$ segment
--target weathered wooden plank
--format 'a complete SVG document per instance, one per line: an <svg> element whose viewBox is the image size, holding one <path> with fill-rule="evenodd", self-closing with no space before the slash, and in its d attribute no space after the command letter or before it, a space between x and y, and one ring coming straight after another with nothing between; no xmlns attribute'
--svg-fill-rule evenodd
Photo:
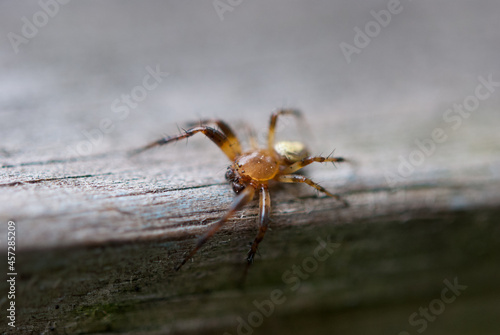
<svg viewBox="0 0 500 335"><path fill-rule="evenodd" d="M385 331L416 330L406 321L419 304L431 302L443 286L443 280L457 277L471 289L469 299L460 300L458 311L445 315L465 329L479 327L478 317L494 320L492 315L478 315L473 306L478 298L483 309L495 310L497 300L488 299L485 294L496 295L497 267L488 268L488 259L498 257L497 212L489 209L499 204L498 183L486 166L440 169L448 178L439 177L431 170L427 179L421 175L393 188L388 186L385 178L363 167L363 159L354 167L317 167L308 171L327 188L335 189L350 201L351 208L343 208L333 199L317 196L314 191L295 184L273 189L273 224L261 247L259 256L248 277L245 291L239 290L247 244L254 237L257 206L255 201L234 219L179 273L172 270L193 245L197 235L204 231L209 223L221 216L232 201L233 193L223 179L224 163L209 142L205 147L201 140L188 148L165 148L131 159L119 153L81 161L59 163L5 167L18 178L2 185L2 196L9 199L10 211L21 214L13 217L18 227L21 275L19 282L19 323L24 331L54 329L60 332L151 331L186 333L236 331L240 325L238 317L245 318L254 310L251 304L238 305L243 296L247 302L266 300L276 288L286 292L287 304L278 306L268 321L291 333L318 323L318 332L347 327L352 317L360 332L370 327L375 317ZM315 253L318 238L331 240L339 244L340 256L331 256L296 293L280 276ZM349 313L347 319L338 319L333 329L320 321L350 306L366 311L359 316ZM451 329L444 320L436 329ZM200 157L214 164L199 164ZM22 201L30 196L38 201ZM309 311L305 316L298 312L304 309ZM463 315L476 315L471 321ZM470 210L471 215L457 211Z"/></svg>

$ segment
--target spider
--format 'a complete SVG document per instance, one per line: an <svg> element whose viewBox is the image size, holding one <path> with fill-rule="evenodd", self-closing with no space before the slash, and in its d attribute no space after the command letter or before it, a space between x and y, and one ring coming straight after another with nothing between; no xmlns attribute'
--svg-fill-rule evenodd
<svg viewBox="0 0 500 335"><path fill-rule="evenodd" d="M281 109L271 115L267 142L267 147L259 149L253 139L252 144L252 150L242 151L240 143L232 129L223 121L216 119L201 120L199 126L194 126L186 130L180 135L162 138L133 152L135 155L148 149L184 139L192 136L197 133L202 133L219 147L232 163L227 169L225 177L231 185L236 196L228 211L205 232L198 240L195 246L175 269L177 271L226 223L228 219L252 200L256 192L260 194L259 215L259 230L247 255L247 266L252 264L259 244L263 239L270 223L271 201L269 190L270 183L274 181L284 183L304 183L329 196L343 203L346 208L349 204L338 195L329 192L321 186L305 176L293 173L314 162L346 162L343 157L334 157L310 156L305 146L300 142L283 141L275 143L275 130L278 117L284 115L290 115L298 118L302 117L301 111L293 109ZM219 128L217 129L206 125L213 124Z"/></svg>

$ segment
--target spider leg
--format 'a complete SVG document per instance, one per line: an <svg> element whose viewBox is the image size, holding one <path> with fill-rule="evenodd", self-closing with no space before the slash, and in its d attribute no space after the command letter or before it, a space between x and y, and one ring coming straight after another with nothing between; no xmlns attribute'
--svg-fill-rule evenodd
<svg viewBox="0 0 500 335"><path fill-rule="evenodd" d="M289 174L299 170L308 165L314 162L346 162L347 160L341 157L330 157L314 156L310 156L294 163L284 168L281 172L283 174Z"/></svg>
<svg viewBox="0 0 500 335"><path fill-rule="evenodd" d="M324 193L329 196L334 198L339 201L343 203L345 207L349 206L348 202L337 194L333 194L329 192L321 186L313 181L311 179L301 175L291 174L287 174L289 175L280 175L274 178L278 181L286 183L305 183L313 187L319 191Z"/></svg>
<svg viewBox="0 0 500 335"><path fill-rule="evenodd" d="M278 116L283 115L292 115L298 118L302 118L302 115L300 111L295 109L281 109L271 115L269 130L268 137L268 147L271 151L272 150L274 145L275 131Z"/></svg>
<svg viewBox="0 0 500 335"><path fill-rule="evenodd" d="M184 259L175 269L177 271L206 243L208 239L216 233L234 213L241 209L241 208L252 200L255 193L255 189L249 185L236 197L227 213L221 218L203 235L197 241L196 245Z"/></svg>
<svg viewBox="0 0 500 335"><path fill-rule="evenodd" d="M232 143L225 134L220 131L210 127L206 126L197 126L184 131L184 133L176 136L172 136L163 138L151 143L144 147L140 148L136 150L131 153L133 155L137 154L154 147L178 141L182 139L188 138L199 132L203 133L205 135L221 149L232 162L239 153L231 144Z"/></svg>
<svg viewBox="0 0 500 335"><path fill-rule="evenodd" d="M213 124L217 125L222 132L227 138L230 143L231 148L238 154L242 153L241 152L241 146L239 141L233 130L231 128L227 123L221 120L217 119L206 119L199 121L199 126L204 126L208 124ZM198 123L194 122L192 122L187 124L190 128L194 126Z"/></svg>
<svg viewBox="0 0 500 335"><path fill-rule="evenodd" d="M258 233L253 242L250 250L247 257L247 266L253 263L253 260L259 244L263 239L268 227L270 220L269 218L271 209L271 203L270 194L268 190L267 185L262 185L260 189L259 227Z"/></svg>

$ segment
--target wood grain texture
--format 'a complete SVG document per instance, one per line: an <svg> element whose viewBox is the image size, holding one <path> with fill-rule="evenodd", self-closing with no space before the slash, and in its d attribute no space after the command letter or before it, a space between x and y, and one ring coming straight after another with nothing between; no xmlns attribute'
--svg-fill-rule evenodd
<svg viewBox="0 0 500 335"><path fill-rule="evenodd" d="M4 220L11 218L21 222L19 233L22 237L18 243L22 250L93 244L162 238L178 238L200 233L210 223L222 215L233 199L233 194L223 177L228 160L212 143L200 136L187 145L167 146L131 158L123 151L73 159L55 158L51 161L8 163L4 164L4 177L0 185L3 205ZM479 162L497 159L487 153L469 152L470 163L457 163L453 154L447 158L439 157L444 163L434 165L430 162L426 164L425 171L415 173L409 178L399 178L395 187L390 187L382 168L375 165L377 153L355 155L356 151L347 151L345 156L354 160L355 164L312 165L306 169L309 176L328 189L344 195L352 207L344 210L335 200L323 196L303 185L285 185L273 190L273 219L276 223L301 224L317 214L324 219L340 223L379 215L398 214L403 211L464 209L498 204L500 196L498 192L499 180L494 177L496 166ZM228 224L229 229L254 227L257 206L255 202L241 213L241 222ZM395 168L398 162L391 162Z"/></svg>
<svg viewBox="0 0 500 335"><path fill-rule="evenodd" d="M498 227L500 196L500 89L494 84L484 87L484 80L500 81L498 65L499 27L496 2L472 5L465 1L444 1L439 4L409 3L375 39L347 62L339 46L341 42L353 43L355 26L361 27L388 3L381 1L355 5L318 1L312 6L280 1L264 4L244 2L221 21L212 4L182 3L120 4L110 1L98 9L81 2L61 6L59 13L17 52L9 45L1 51L0 104L0 236L7 236L7 221L16 221L18 332L31 333L225 334L235 334L261 302L280 289L285 299L253 329L257 333L414 334L424 326L410 323L409 317L439 298L447 279L468 286L434 321L428 321L424 334L497 334L500 235ZM334 154L352 160L352 164L312 164L303 172L329 190L345 197L352 206L348 208L304 185L277 185L271 189L272 222L243 286L240 281L248 248L256 233L258 206L256 199L229 221L180 272L172 271L203 231L226 211L235 196L223 177L229 160L202 135L129 157L127 153L167 134L177 134L188 122L217 117L229 122L246 145L249 128L255 128L260 142L265 144L270 112L283 106L302 109L307 124L288 118L279 119L277 139L304 140L313 154ZM2 32L20 32L23 17L31 18L40 8L35 4L4 4L0 14ZM124 96L132 96L154 72L166 73L144 99L125 110ZM491 93L469 113L453 111L456 105L472 101L480 85L480 93ZM334 243L335 251L322 262L314 258L321 241ZM289 275L295 268L312 268L302 277ZM4 309L9 300L1 295L0 306ZM13 331L2 322L0 331ZM1 292L8 290L5 282L0 285Z"/></svg>

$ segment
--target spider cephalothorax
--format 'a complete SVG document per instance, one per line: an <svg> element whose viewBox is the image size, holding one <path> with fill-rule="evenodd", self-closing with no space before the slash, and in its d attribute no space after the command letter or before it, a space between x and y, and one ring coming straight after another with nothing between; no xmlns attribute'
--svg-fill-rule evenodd
<svg viewBox="0 0 500 335"><path fill-rule="evenodd" d="M236 212L253 199L256 190L260 195L259 218L259 231L253 242L247 257L248 264L252 264L258 245L262 240L268 227L271 208L270 196L268 188L270 182L299 183L305 183L324 193L341 201L347 206L347 202L335 194L330 193L322 187L305 176L293 173L314 162L344 162L342 157L333 157L310 156L306 148L302 143L285 141L274 143L275 129L278 116L283 115L292 115L296 117L301 117L300 111L291 109L284 109L272 114L270 122L267 148L258 148L254 144L249 151L242 151L240 143L233 131L226 123L220 120L202 120L199 126L195 126L176 136L163 138L136 151L137 153L156 146L187 138L199 132L203 133L219 147L232 162L226 172L225 177L231 184L233 189L237 196L227 213L212 226L198 241L195 247L184 259L176 269L180 269L215 232ZM207 126L207 124L216 124L219 129Z"/></svg>
<svg viewBox="0 0 500 335"><path fill-rule="evenodd" d="M227 169L226 178L232 182L234 193L239 193L248 185L257 188L261 182L264 182L273 179L279 171L280 158L276 152L264 149L260 149L244 153L237 157L234 163Z"/></svg>

